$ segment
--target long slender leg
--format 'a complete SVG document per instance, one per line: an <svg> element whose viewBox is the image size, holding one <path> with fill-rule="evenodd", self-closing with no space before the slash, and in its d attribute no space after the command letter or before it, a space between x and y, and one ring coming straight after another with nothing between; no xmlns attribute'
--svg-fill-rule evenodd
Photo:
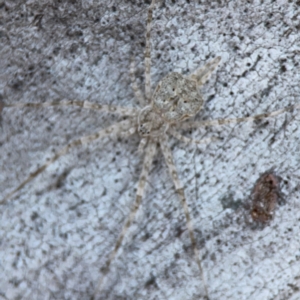
<svg viewBox="0 0 300 300"><path fill-rule="evenodd" d="M197 81L199 87L200 87L209 79L211 75L218 65L221 59L221 57L219 56L217 57L216 57L211 61L207 63L207 64L191 73L189 76L192 79Z"/></svg>
<svg viewBox="0 0 300 300"><path fill-rule="evenodd" d="M148 140L148 138L142 138L140 141L138 148L138 153L142 153L143 152Z"/></svg>
<svg viewBox="0 0 300 300"><path fill-rule="evenodd" d="M300 104L295 104L297 105L293 105L271 112L264 113L253 116L237 118L227 119L221 119L202 121L194 122L196 121L181 124L180 128L182 129L186 129L195 128L206 126L214 126L228 124L240 123L243 122L250 121L267 118L270 117L274 117L285 112L291 111L295 109L299 109L300 108Z"/></svg>
<svg viewBox="0 0 300 300"><path fill-rule="evenodd" d="M132 88L134 92L135 96L138 100L141 107L143 107L147 104L143 95L137 84L135 74L135 64L134 59L132 59L130 67L130 76L132 84Z"/></svg>
<svg viewBox="0 0 300 300"><path fill-rule="evenodd" d="M101 290L102 285L105 278L109 271L110 266L116 255L120 247L126 233L131 224L134 219L137 212L140 206L142 199L144 195L145 185L149 175L150 168L152 164L153 158L156 152L156 147L157 149L156 143L150 141L147 146L145 150L145 154L142 171L140 177L137 190L136 199L129 216L125 224L124 225L120 235L116 243L114 248L109 257L106 264L104 273L95 290L93 300Z"/></svg>
<svg viewBox="0 0 300 300"><path fill-rule="evenodd" d="M188 207L184 193L184 189L182 184L179 179L177 171L174 163L172 154L167 142L166 137L162 137L160 142L162 152L164 156L172 179L175 186L176 191L182 203L187 223L187 226L192 246L197 264L201 275L204 288L205 290L207 300L208 298L208 292L201 263L198 249L197 247L190 215Z"/></svg>
<svg viewBox="0 0 300 300"><path fill-rule="evenodd" d="M2 111L4 107L4 103L0 97L0 126L1 128L2 116Z"/></svg>
<svg viewBox="0 0 300 300"><path fill-rule="evenodd" d="M172 128L169 128L168 132L177 139L185 143L205 144L206 144L218 139L217 137L207 138L201 140L197 140L186 137L182 135Z"/></svg>
<svg viewBox="0 0 300 300"><path fill-rule="evenodd" d="M109 127L98 132L87 136L82 137L73 141L69 143L58 152L48 161L32 173L16 188L11 192L5 196L1 201L0 199L0 204L4 203L12 196L17 192L22 189L25 185L31 181L40 174L50 165L60 158L60 157L68 152L72 148L76 146L87 144L94 140L102 138L108 135L121 135L122 131L124 132L124 135L130 135L134 133L131 123L128 119L123 121L119 122L110 126Z"/></svg>
<svg viewBox="0 0 300 300"><path fill-rule="evenodd" d="M34 108L45 108L53 106L70 106L81 107L87 109L99 110L104 112L113 113L125 116L133 116L137 114L137 109L128 107L113 106L107 105L102 105L95 103L87 101L69 100L63 100L61 101L54 101L42 103L19 103L7 104L3 103L3 108L23 108L27 107ZM1 114L1 109L0 112Z"/></svg>
<svg viewBox="0 0 300 300"><path fill-rule="evenodd" d="M155 0L152 0L148 10L148 15L146 33L146 39L145 58L145 90L146 100L149 104L150 103L151 97L151 46L150 41L151 35L151 31L152 15L155 2Z"/></svg>

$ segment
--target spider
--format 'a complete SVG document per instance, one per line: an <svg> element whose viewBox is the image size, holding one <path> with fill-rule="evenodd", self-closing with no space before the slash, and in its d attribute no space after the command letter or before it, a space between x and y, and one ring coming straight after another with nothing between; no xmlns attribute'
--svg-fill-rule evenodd
<svg viewBox="0 0 300 300"><path fill-rule="evenodd" d="M0 109L28 107L73 106L105 112L127 117L127 118L96 133L72 141L59 151L47 162L31 174L12 191L2 199L0 203L4 203L41 173L51 164L67 153L71 148L89 143L107 136L118 136L129 137L134 134L138 134L141 140L138 148L140 152L144 152L143 165L137 189L136 200L111 253L108 258L104 268L103 276L97 284L94 294L95 299L100 295L105 279L110 270L111 263L115 260L127 231L132 223L144 197L146 183L148 178L153 159L159 147L164 157L177 193L184 209L187 227L197 265L202 278L204 293L208 299L209 292L205 284L205 279L191 219L183 186L179 178L168 142L168 136L170 135L185 143L208 143L213 139L207 139L200 141L190 139L180 134L176 129L185 129L207 126L229 124L275 116L288 110L292 107L245 118L212 120L195 122L188 120L194 117L203 107L203 100L199 91L200 87L205 84L222 59L218 56L199 69L186 76L174 72L169 74L158 83L153 93L151 91L151 48L150 39L152 14L156 0L152 0L148 12L146 35L145 64L145 96L143 96L137 85L134 75L134 63L132 62L130 71L133 90L141 108L134 108L104 105L83 101L70 100L54 102L47 102L42 104L32 103L8 104L0 104Z"/></svg>

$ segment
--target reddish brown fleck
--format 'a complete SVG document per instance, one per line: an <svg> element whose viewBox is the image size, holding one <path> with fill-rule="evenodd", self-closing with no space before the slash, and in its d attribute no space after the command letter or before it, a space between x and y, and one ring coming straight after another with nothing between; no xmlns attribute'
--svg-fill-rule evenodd
<svg viewBox="0 0 300 300"><path fill-rule="evenodd" d="M272 172L267 172L262 174L255 185L252 192L252 202L251 215L253 220L258 222L265 223L269 221L273 218L275 209L278 202L281 197L280 186L280 178Z"/></svg>

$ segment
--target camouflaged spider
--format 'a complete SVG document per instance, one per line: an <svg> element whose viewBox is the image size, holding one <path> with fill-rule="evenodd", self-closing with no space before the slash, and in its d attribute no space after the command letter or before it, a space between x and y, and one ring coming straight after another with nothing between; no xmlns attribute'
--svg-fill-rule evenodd
<svg viewBox="0 0 300 300"><path fill-rule="evenodd" d="M167 165L177 193L183 206L189 234L197 264L202 277L206 298L208 293L205 283L200 258L197 247L189 211L182 184L179 179L168 142L169 134L183 142L204 143L211 141L211 139L197 141L183 136L175 129L186 129L203 126L228 124L275 116L289 109L286 108L273 112L245 118L212 120L196 122L182 122L196 115L203 106L203 100L198 90L209 78L220 62L220 56L185 77L179 73L170 73L159 82L153 94L151 92L151 76L150 37L152 17L152 13L156 0L152 0L148 13L146 36L145 65L145 98L141 93L134 77L134 66L132 62L131 69L132 86L141 107L140 109L96 104L88 101L76 101L72 100L53 102L48 102L40 104L35 103L3 104L3 109L19 107L75 106L129 117L127 119L112 125L94 134L71 141L46 163L31 174L16 188L0 201L2 204L27 184L44 171L47 167L69 151L72 147L86 144L109 135L129 137L137 132L141 139L139 150L144 151L144 157L143 166L138 185L135 202L111 253L107 261L103 276L95 288L94 299L99 295L106 275L122 244L124 237L134 218L141 204L145 189L146 183L152 163L158 147L160 147Z"/></svg>

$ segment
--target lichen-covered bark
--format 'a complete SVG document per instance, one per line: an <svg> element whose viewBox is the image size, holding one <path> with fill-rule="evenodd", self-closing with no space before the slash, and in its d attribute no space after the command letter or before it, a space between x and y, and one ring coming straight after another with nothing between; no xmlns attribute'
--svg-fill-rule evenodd
<svg viewBox="0 0 300 300"><path fill-rule="evenodd" d="M299 110L271 119L232 125L196 129L184 134L198 139L215 136L223 139L204 145L186 145L172 140L171 145L179 175L184 185L210 299L298 299L300 267L299 208ZM103 268L134 202L137 182L142 168L142 157L137 152L139 138L135 136L129 140L108 138L71 151L48 168L0 208L0 296L6 299L90 299L103 273ZM136 107L138 103L130 86L129 68L132 56L136 62L138 83L143 86L145 35L148 2L115 1L0 1L0 99L6 103L58 101L62 99L90 100L98 103ZM299 103L300 87L299 64L299 6L297 2L277 1L158 1L154 9L152 37L152 90L159 80L171 71L189 73L217 55L223 57L217 71L203 89L204 107L195 119L233 118L262 113ZM154 162L146 193L136 219L129 231L105 281L105 287L98 299L201 299L204 294L201 278L193 253L180 200L176 194L160 152ZM75 108L8 109L4 107L1 114L0 153L0 199L8 193L56 152L73 139L90 134L118 120L116 116ZM271 167L282 180L282 190L286 203L276 207L274 219L263 226L254 224L251 219L250 194L259 177Z"/></svg>

